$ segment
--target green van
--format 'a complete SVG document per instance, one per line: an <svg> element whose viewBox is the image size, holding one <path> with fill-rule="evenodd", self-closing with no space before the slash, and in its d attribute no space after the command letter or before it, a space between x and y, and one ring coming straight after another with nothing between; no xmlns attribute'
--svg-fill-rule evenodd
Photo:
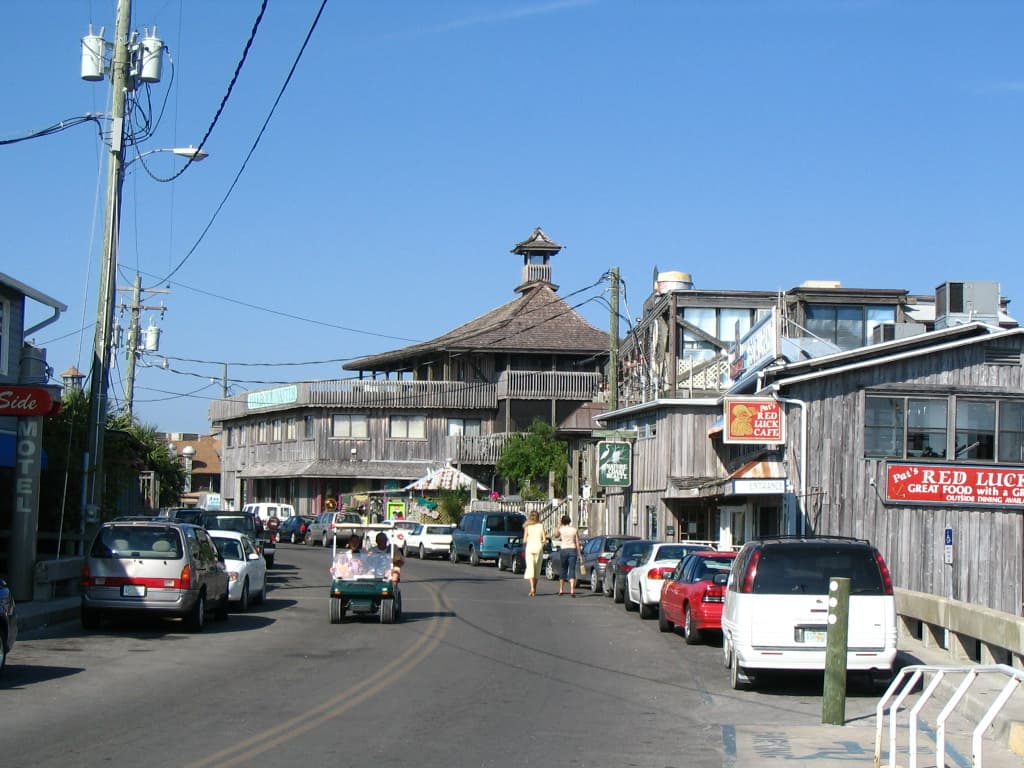
<svg viewBox="0 0 1024 768"><path fill-rule="evenodd" d="M459 524L452 532L452 544L450 554L450 562L457 563L466 558L475 567L484 560L497 561L499 550L513 539L521 537L526 518L522 513L500 512L470 512L463 516Z"/></svg>

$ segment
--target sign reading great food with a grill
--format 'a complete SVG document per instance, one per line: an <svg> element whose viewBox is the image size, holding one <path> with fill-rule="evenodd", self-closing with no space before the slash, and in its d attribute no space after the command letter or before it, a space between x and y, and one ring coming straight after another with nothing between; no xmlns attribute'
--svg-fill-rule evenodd
<svg viewBox="0 0 1024 768"><path fill-rule="evenodd" d="M1024 467L1012 468L993 466L930 463L924 464L889 462L886 466L886 501L897 503L991 505L1005 505L1024 506Z"/></svg>
<svg viewBox="0 0 1024 768"><path fill-rule="evenodd" d="M724 428L723 441L729 443L781 444L785 442L784 429L784 421L780 402L770 398L725 398Z"/></svg>

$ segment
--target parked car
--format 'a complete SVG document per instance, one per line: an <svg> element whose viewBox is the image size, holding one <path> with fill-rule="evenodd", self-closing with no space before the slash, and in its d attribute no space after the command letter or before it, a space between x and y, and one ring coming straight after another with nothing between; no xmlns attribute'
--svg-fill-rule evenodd
<svg viewBox="0 0 1024 768"><path fill-rule="evenodd" d="M689 554L680 562L670 577L663 581L659 610L659 629L664 632L672 631L676 626L682 627L686 644L694 644L700 641L704 633L711 630L720 631L722 610L729 571L736 556L736 552L698 551Z"/></svg>
<svg viewBox="0 0 1024 768"><path fill-rule="evenodd" d="M408 551L422 559L431 556L438 555L443 557L448 556L451 548L453 526L449 524L442 524L420 523L406 535L406 546Z"/></svg>
<svg viewBox="0 0 1024 768"><path fill-rule="evenodd" d="M521 538L514 538L500 548L496 563L498 570L509 570L514 574L520 574L525 572L526 559L525 554L525 545ZM542 573L551 557L552 545L550 541L545 541L542 556Z"/></svg>
<svg viewBox="0 0 1024 768"><path fill-rule="evenodd" d="M1 673L6 663L7 656L11 650L16 640L18 630L16 610L16 604L10 589L3 579L0 579L0 671Z"/></svg>
<svg viewBox="0 0 1024 768"><path fill-rule="evenodd" d="M265 560L268 568L272 567L275 559L276 553L277 532L263 525L258 517L253 512L233 512L227 511L215 512L207 511L201 518L202 525L208 530L224 530L235 531L246 534L256 543L258 550Z"/></svg>
<svg viewBox="0 0 1024 768"><path fill-rule="evenodd" d="M577 580L588 582L592 593L596 593L601 590L605 572L608 562L624 541L636 540L640 537L624 535L600 535L589 539L582 545L583 564L585 573Z"/></svg>
<svg viewBox="0 0 1024 768"><path fill-rule="evenodd" d="M201 525L201 517L204 510L194 507L188 507L184 508L174 508L160 509L156 517L159 519L163 519L175 522L194 524Z"/></svg>
<svg viewBox="0 0 1024 768"><path fill-rule="evenodd" d="M636 565L638 556L653 542L645 539L635 539L624 541L612 556L606 566L605 575L602 580L604 595L612 597L615 603L620 603L624 601L627 574Z"/></svg>
<svg viewBox="0 0 1024 768"><path fill-rule="evenodd" d="M192 632L204 629L207 613L212 610L217 619L227 619L229 592L227 571L208 530L194 525L151 519L107 522L99 528L85 559L81 584L81 622L84 629L97 629L103 617L118 613L142 613L182 617Z"/></svg>
<svg viewBox="0 0 1024 768"><path fill-rule="evenodd" d="M282 523L287 519L295 515L294 507L289 504L269 502L257 502L244 505L242 511L256 516L263 525L267 525L270 518L275 517Z"/></svg>
<svg viewBox="0 0 1024 768"><path fill-rule="evenodd" d="M229 602L243 612L247 612L251 602L258 604L264 601L266 590L266 579L267 567L264 559L257 551L254 543L247 535L232 531L211 531L211 537L225 565L228 575Z"/></svg>
<svg viewBox="0 0 1024 768"><path fill-rule="evenodd" d="M624 604L627 611L639 610L642 619L651 619L657 617L663 581L671 575L681 560L690 552L711 549L708 545L697 545L674 542L654 542L638 559L637 563L626 576L626 592L624 598Z"/></svg>
<svg viewBox="0 0 1024 768"><path fill-rule="evenodd" d="M306 535L306 543L310 545L320 544L325 547L330 547L337 534L341 534L345 526L352 526L363 525L363 521L360 515L355 512L327 511L322 513L311 523ZM337 535L337 546L343 546L347 543L348 535Z"/></svg>
<svg viewBox="0 0 1024 768"><path fill-rule="evenodd" d="M408 545L407 542L408 535L420 524L416 521L404 520L394 520L391 528L386 531L389 539L389 543L400 552L405 557Z"/></svg>
<svg viewBox="0 0 1024 768"><path fill-rule="evenodd" d="M293 544L304 543L309 526L314 522L315 518L306 516L293 515L282 522L278 532L278 541L288 541Z"/></svg>
<svg viewBox="0 0 1024 768"><path fill-rule="evenodd" d="M498 512L471 512L464 515L454 530L450 558L451 562L456 563L465 558L476 567L484 560L496 560L500 547L514 538L521 537L526 517L520 513Z"/></svg>
<svg viewBox="0 0 1024 768"><path fill-rule="evenodd" d="M830 579L834 577L850 578L847 671L868 673L880 683L890 679L897 648L896 608L891 577L881 553L866 540L841 537L775 537L750 540L742 546L730 572L722 616L723 662L729 669L733 689L752 685L759 670L824 670L825 662Z"/></svg>

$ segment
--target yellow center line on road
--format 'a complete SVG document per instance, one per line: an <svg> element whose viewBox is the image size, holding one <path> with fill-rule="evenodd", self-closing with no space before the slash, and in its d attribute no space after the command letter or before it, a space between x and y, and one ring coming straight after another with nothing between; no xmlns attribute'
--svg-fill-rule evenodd
<svg viewBox="0 0 1024 768"><path fill-rule="evenodd" d="M450 608L437 588L428 584L422 584L431 594L432 607L442 618L428 623L429 630L407 649L364 680L354 684L326 701L268 729L263 733L249 738L196 762L188 764L185 768L202 768L213 765L227 767L248 764L255 758L269 750L303 735L326 722L344 714L359 704L375 696L387 688L400 682L408 672L407 666L417 664L432 654L448 632L452 620Z"/></svg>

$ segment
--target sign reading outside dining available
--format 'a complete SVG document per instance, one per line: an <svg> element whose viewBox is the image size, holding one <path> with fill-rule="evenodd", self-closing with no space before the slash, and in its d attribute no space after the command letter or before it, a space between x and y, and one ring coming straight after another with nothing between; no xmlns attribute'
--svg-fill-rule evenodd
<svg viewBox="0 0 1024 768"><path fill-rule="evenodd" d="M886 466L886 501L894 503L993 506L1003 505L1024 506L1024 467L1010 468L991 465L986 466L931 463L916 464L910 463L888 462Z"/></svg>
<svg viewBox="0 0 1024 768"><path fill-rule="evenodd" d="M725 406L723 442L734 443L781 444L785 442L783 416L780 402L770 398L735 398L727 397L724 402Z"/></svg>

